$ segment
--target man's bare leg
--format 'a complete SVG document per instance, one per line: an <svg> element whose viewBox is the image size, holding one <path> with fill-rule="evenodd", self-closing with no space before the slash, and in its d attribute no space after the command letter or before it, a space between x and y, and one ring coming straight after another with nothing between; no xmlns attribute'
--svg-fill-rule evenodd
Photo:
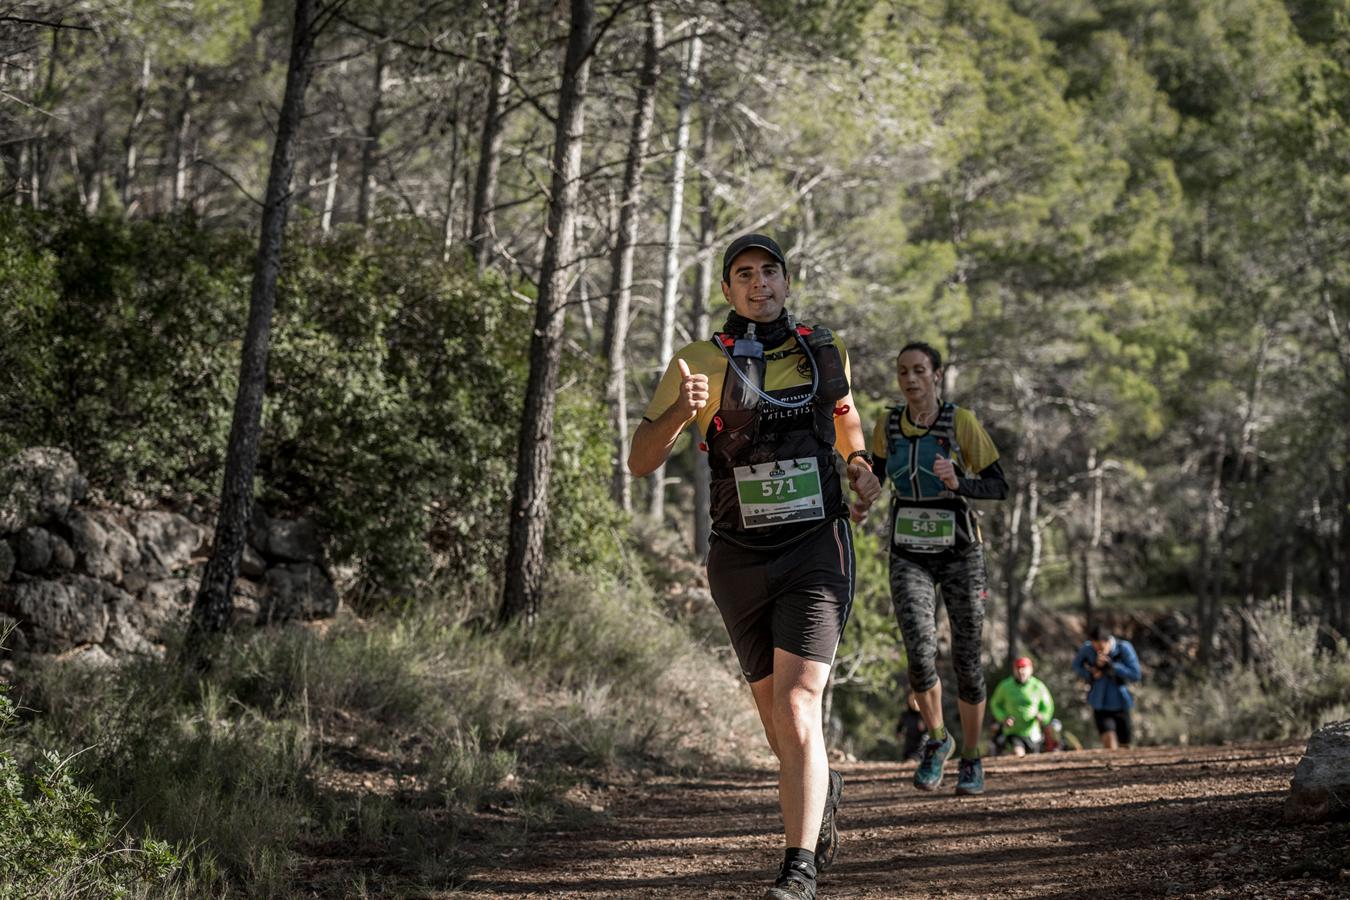
<svg viewBox="0 0 1350 900"><path fill-rule="evenodd" d="M773 704L774 700L773 693L774 678L772 674L749 685L767 740L774 755L781 760L781 755L778 750L778 744L774 721Z"/></svg>
<svg viewBox="0 0 1350 900"><path fill-rule="evenodd" d="M830 670L829 664L805 659L775 647L773 686L773 719L780 762L779 791L787 848L815 849L828 792L829 772L822 722L822 701Z"/></svg>
<svg viewBox="0 0 1350 900"><path fill-rule="evenodd" d="M1116 732L1112 731L1106 731L1101 734L1101 738L1104 749L1111 750L1115 750L1119 748L1118 738Z"/></svg>

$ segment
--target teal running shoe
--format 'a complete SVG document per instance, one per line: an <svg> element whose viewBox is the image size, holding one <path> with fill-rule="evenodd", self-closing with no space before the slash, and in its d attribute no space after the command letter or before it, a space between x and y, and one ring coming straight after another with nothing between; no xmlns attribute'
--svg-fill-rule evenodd
<svg viewBox="0 0 1350 900"><path fill-rule="evenodd" d="M940 787L943 779L943 766L955 750L954 738L949 732L943 741L929 739L924 745L920 762L915 772L913 781L915 788L926 791L935 791Z"/></svg>
<svg viewBox="0 0 1350 900"><path fill-rule="evenodd" d="M959 761L958 780L955 791L956 795L978 795L984 793L984 779L981 759L963 759Z"/></svg>

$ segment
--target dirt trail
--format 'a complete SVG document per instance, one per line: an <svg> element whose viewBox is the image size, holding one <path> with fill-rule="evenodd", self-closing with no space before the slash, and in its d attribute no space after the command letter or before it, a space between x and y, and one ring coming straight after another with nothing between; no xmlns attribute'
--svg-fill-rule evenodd
<svg viewBox="0 0 1350 900"><path fill-rule="evenodd" d="M1350 829L1342 825L1286 826L1280 812L1302 745L1095 751L987 761L987 793L974 799L953 796L954 765L940 794L922 794L910 786L913 764L856 763L840 766L847 781L840 816L843 842L835 865L820 881L822 900L850 898L1099 897L1350 897ZM675 898L759 898L781 855L775 786L768 773L692 779L656 778L639 787L612 789L602 819L580 831L537 835L528 845L475 870L471 881L454 897Z"/></svg>

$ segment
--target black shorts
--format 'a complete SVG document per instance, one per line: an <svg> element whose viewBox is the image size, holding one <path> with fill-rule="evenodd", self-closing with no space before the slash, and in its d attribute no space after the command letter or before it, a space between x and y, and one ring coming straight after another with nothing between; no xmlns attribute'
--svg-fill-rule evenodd
<svg viewBox="0 0 1350 900"><path fill-rule="evenodd" d="M1093 716L1099 735L1109 731L1115 733L1121 746L1129 745L1131 741L1131 722L1129 710L1094 710Z"/></svg>
<svg viewBox="0 0 1350 900"><path fill-rule="evenodd" d="M773 674L773 652L776 647L806 659L832 664L852 603L854 580L854 554L848 520L838 519L784 548L751 549L714 536L710 545L707 566L710 590L730 637L744 676L751 683Z"/></svg>

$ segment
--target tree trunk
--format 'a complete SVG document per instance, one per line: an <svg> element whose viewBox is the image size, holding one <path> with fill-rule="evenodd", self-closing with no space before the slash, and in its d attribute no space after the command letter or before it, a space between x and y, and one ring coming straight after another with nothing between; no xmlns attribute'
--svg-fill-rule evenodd
<svg viewBox="0 0 1350 900"><path fill-rule="evenodd" d="M627 512L632 510L631 480L627 467L628 421L625 354L632 289L634 255L638 237L642 179L655 110L656 86L660 71L660 45L663 33L661 14L649 3L643 58L623 180L616 240L612 258L610 291L603 338L603 354L607 366L606 397L611 413L615 445L611 491L614 502Z"/></svg>
<svg viewBox="0 0 1350 900"><path fill-rule="evenodd" d="M291 199L290 187L295 161L298 131L303 117L305 94L312 71L311 56L316 36L314 28L314 0L296 0L294 26L285 87L267 184L234 412L232 421L213 549L204 571L192 611L187 652L191 658L199 657L203 636L223 631L229 619L235 582L252 511L253 487L261 433L261 417L270 342L270 329L283 247L285 226Z"/></svg>
<svg viewBox="0 0 1350 900"><path fill-rule="evenodd" d="M340 175L339 164L339 140L335 137L330 140L330 145L323 211L321 217L321 233L326 234L331 232L337 197L338 184Z"/></svg>
<svg viewBox="0 0 1350 900"><path fill-rule="evenodd" d="M682 75L677 117L676 141L671 173L671 202L667 224L666 249L661 310L660 340L658 358L663 364L672 357L679 266L680 232L682 221L685 172L689 139L689 124L693 87L700 65L702 48L700 37L694 36L690 42ZM650 475L651 492L650 515L658 523L664 519L665 469L664 463Z"/></svg>
<svg viewBox="0 0 1350 900"><path fill-rule="evenodd" d="M1205 513L1205 529L1200 556L1201 577L1197 600L1198 635L1197 662L1203 666L1208 664L1211 656L1218 589L1217 561L1220 526L1220 512L1223 503L1222 488L1222 472L1227 442L1221 439L1214 452L1214 466Z"/></svg>
<svg viewBox="0 0 1350 900"><path fill-rule="evenodd" d="M1039 511L1039 484L1034 474L1028 481L1027 525L1029 530L1030 552L1028 567L1021 585L1022 603L1033 594L1042 561L1042 535L1041 524L1038 519Z"/></svg>
<svg viewBox="0 0 1350 900"><path fill-rule="evenodd" d="M380 44L376 51L372 83L373 96L367 114L367 122L362 146L361 167L357 208L357 221L364 229L369 223L371 206L374 202L375 184L375 170L378 163L380 147L384 125L381 120L388 49L386 44Z"/></svg>
<svg viewBox="0 0 1350 900"><path fill-rule="evenodd" d="M132 210L131 194L137 174L138 164L138 146L137 141L139 130L147 115L146 105L149 92L151 71L151 59L148 50L143 54L141 74L134 97L132 117L123 140L123 168L119 190L120 197L124 210L129 214Z"/></svg>
<svg viewBox="0 0 1350 900"><path fill-rule="evenodd" d="M190 136L195 75L193 68L189 65L184 68L179 108L175 128L175 168L172 189L172 208L176 210L180 209L187 195L190 163L188 149L190 142Z"/></svg>
<svg viewBox="0 0 1350 900"><path fill-rule="evenodd" d="M1096 447L1089 449L1088 470L1090 485L1087 538L1084 543L1081 556L1081 587L1085 621L1093 623L1098 600L1095 565L1102 533L1103 491L1103 468L1098 461Z"/></svg>
<svg viewBox="0 0 1350 900"><path fill-rule="evenodd" d="M459 198L459 173L461 165L461 117L462 105L458 91L450 114L451 144L448 165L448 172L445 215L443 223L443 262L449 262L455 234L454 226ZM462 83L462 66L456 72L456 83Z"/></svg>
<svg viewBox="0 0 1350 900"><path fill-rule="evenodd" d="M716 236L717 220L715 186L712 179L705 175L700 182L699 261L697 269L697 283L693 300L692 333L697 340L710 336L714 270L715 266L712 249ZM707 556L711 534L710 503L710 471L707 453L695 444L692 448L692 467L694 483L693 533L695 558L701 560ZM701 160L705 173L712 170L714 147L714 132L711 120L706 111L701 121Z"/></svg>
<svg viewBox="0 0 1350 900"><path fill-rule="evenodd" d="M473 202L473 209L469 233L477 267L482 271L491 263L495 249L495 230L494 211L500 166L505 118L504 108L509 97L510 83L510 32L518 12L519 0L505 0L501 7L490 82L487 94Z"/></svg>
<svg viewBox="0 0 1350 900"><path fill-rule="evenodd" d="M505 582L499 620L505 623L524 615L531 621L537 612L543 578L545 539L549 513L548 494L553 453L552 430L565 324L567 271L573 260L576 216L580 186L584 112L591 55L590 46L594 15L594 0L571 0L571 20L561 83L551 183L547 236L542 255L539 288L531 345L529 373L520 434L517 468L509 527Z"/></svg>
<svg viewBox="0 0 1350 900"><path fill-rule="evenodd" d="M1022 608L1021 581L1015 576L1021 544L1020 533L1026 494L1026 488L1020 483L1015 492L1009 516L1007 547L1004 557L1003 576L1006 609L1007 649L1006 669L1010 671L1014 660L1020 655L1020 619Z"/></svg>

